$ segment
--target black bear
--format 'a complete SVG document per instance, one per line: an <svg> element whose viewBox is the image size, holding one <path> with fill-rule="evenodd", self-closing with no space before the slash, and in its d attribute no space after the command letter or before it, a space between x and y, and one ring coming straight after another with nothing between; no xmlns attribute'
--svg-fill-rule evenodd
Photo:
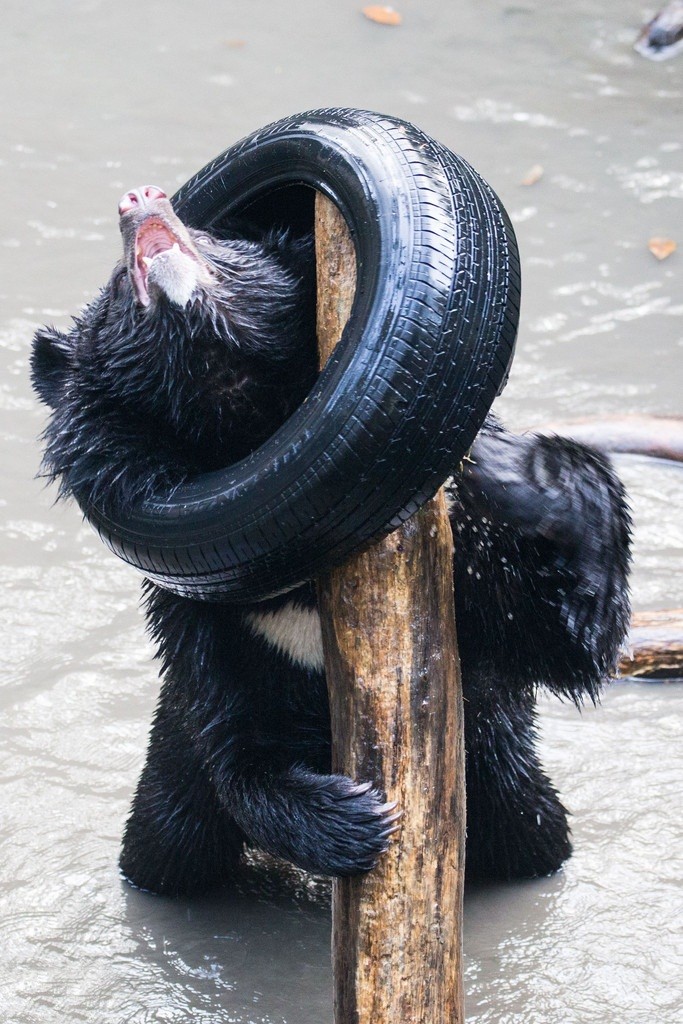
<svg viewBox="0 0 683 1024"><path fill-rule="evenodd" d="M213 236L184 227L162 190L149 186L127 193L119 205L125 256L100 294L75 321L68 335L46 327L35 335L32 363L33 387L52 411L45 433L44 469L65 494L120 514L151 492L172 488L192 475L228 465L261 444L306 396L316 376L312 239L271 230L255 240ZM629 618L628 581L630 524L622 488L605 458L589 448L558 437L513 436L489 416L467 459L448 484L455 543L456 605L466 712L468 878L530 877L555 871L571 853L566 812L540 764L535 748L535 692L540 685L576 701L596 698L601 679L613 669ZM371 869L395 825L392 809L370 784L330 773L329 715L314 587L309 584L276 599L245 607L195 601L144 584L150 632L158 646L163 682L146 761L123 840L122 871L139 888L170 894L202 891L230 880L246 842L320 874L347 875Z"/></svg>

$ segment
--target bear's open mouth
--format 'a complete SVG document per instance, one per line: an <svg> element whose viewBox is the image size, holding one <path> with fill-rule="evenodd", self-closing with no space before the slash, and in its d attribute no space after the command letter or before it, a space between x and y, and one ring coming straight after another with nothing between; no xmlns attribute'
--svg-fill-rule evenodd
<svg viewBox="0 0 683 1024"><path fill-rule="evenodd" d="M197 256L162 220L153 217L144 221L137 232L135 240L135 261L131 276L133 285L139 302L144 306L149 306L150 300L148 285L148 275L155 258L174 249L197 264Z"/></svg>

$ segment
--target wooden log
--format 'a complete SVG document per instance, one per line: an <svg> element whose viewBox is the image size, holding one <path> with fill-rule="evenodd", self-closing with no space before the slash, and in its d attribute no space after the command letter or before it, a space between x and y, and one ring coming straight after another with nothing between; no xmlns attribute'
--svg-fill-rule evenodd
<svg viewBox="0 0 683 1024"><path fill-rule="evenodd" d="M645 455L675 461L683 461L683 417L632 414L597 417L587 417L571 420L548 422L532 429L543 434L554 433L579 441L605 451Z"/></svg>
<svg viewBox="0 0 683 1024"><path fill-rule="evenodd" d="M674 678L683 680L683 609L674 609L635 613L632 618L629 640L629 651L622 656L619 667L619 676L660 679Z"/></svg>
<svg viewBox="0 0 683 1024"><path fill-rule="evenodd" d="M335 881L333 892L333 957L336 1024L461 1024L464 1019L462 968L462 913L465 815L463 717L453 602L452 556L453 540L443 492L401 528L318 581L332 726L334 770L360 780L373 780L403 811L400 828L376 868L367 875ZM318 324L321 366L336 344L351 307L355 283L355 252L344 221L334 205L319 194L316 203L316 255L318 271Z"/></svg>

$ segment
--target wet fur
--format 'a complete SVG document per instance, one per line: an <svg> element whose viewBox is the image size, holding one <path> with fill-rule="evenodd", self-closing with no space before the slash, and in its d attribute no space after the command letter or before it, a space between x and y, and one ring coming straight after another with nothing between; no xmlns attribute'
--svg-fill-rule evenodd
<svg viewBox="0 0 683 1024"><path fill-rule="evenodd" d="M571 851L566 812L537 759L534 694L541 685L573 700L595 699L602 677L613 669L628 621L629 519L621 486L605 458L585 446L561 438L511 435L489 418L468 460L449 484L456 556L456 606L465 698L469 877L510 878L556 871ZM124 838L121 869L138 887L170 894L202 891L230 880L246 842L317 872L342 875L368 870L386 846L392 815L375 788L331 773L328 703L319 650L313 586L249 608L205 603L175 596L148 583L144 587L149 629L157 647L163 681L147 757ZM121 511L147 495L240 458L271 434L305 396L315 377L311 242L273 233L256 242L213 239L195 231L194 243L211 268L212 281L183 309L161 296L147 311L137 307L123 264L66 335L46 327L35 336L32 370L35 390L52 411L45 433L44 472L59 483L60 494Z"/></svg>

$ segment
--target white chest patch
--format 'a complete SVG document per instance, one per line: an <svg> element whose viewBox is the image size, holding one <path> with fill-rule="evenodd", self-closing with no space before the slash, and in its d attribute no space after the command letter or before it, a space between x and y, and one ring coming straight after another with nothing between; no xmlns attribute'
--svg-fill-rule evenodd
<svg viewBox="0 0 683 1024"><path fill-rule="evenodd" d="M294 664L317 671L323 671L324 665L320 618L317 609L303 608L293 603L289 603L274 611L248 613L245 620L251 629L279 651L289 657Z"/></svg>

